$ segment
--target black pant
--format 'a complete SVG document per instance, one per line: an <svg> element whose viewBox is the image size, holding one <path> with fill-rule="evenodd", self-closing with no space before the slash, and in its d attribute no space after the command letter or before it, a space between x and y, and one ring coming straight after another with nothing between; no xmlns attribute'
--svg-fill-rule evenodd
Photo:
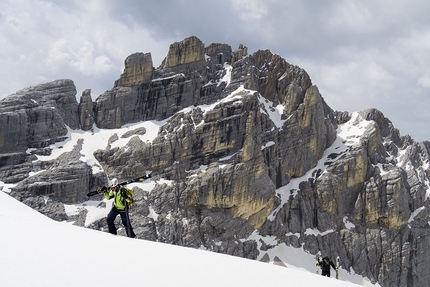
<svg viewBox="0 0 430 287"><path fill-rule="evenodd" d="M330 276L331 274L330 275L330 270L328 271L326 271L322 270L322 276L332 277Z"/></svg>
<svg viewBox="0 0 430 287"><path fill-rule="evenodd" d="M115 220L118 214L122 217L121 218L122 222L125 227L127 232L127 236L133 238L136 236L132 228L131 223L127 223L127 216L125 211L119 211L116 207L112 207L112 208L108 215L107 214L107 219L108 229L109 233L117 235L117 229L114 223Z"/></svg>

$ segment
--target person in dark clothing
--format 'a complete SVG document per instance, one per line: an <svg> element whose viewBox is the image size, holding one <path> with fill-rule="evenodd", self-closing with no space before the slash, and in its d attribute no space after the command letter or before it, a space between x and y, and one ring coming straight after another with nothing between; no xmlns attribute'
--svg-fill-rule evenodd
<svg viewBox="0 0 430 287"><path fill-rule="evenodd" d="M327 256L323 258L323 260L319 262L319 264L321 268L322 272L322 276L326 276L329 277L331 276L330 271L330 266L334 269L336 270L336 268L333 262Z"/></svg>

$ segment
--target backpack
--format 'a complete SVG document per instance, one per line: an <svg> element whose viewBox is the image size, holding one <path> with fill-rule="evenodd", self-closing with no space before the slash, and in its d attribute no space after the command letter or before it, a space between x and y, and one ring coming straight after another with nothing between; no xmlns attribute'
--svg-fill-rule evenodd
<svg viewBox="0 0 430 287"><path fill-rule="evenodd" d="M321 265L322 270L328 270L326 271L330 270L330 259L328 257L324 257L321 264L322 266Z"/></svg>
<svg viewBox="0 0 430 287"><path fill-rule="evenodd" d="M327 256L323 258L323 264L326 265L330 265L330 261L329 256L328 258Z"/></svg>
<svg viewBox="0 0 430 287"><path fill-rule="evenodd" d="M133 212L134 210L134 206L133 191L130 189L126 187L121 187L121 194L124 199L125 199L128 204L132 209Z"/></svg>

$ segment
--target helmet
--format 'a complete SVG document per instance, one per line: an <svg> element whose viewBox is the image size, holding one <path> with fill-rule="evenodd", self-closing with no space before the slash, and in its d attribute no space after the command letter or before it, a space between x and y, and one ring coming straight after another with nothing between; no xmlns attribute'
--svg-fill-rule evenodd
<svg viewBox="0 0 430 287"><path fill-rule="evenodd" d="M110 185L113 186L119 185L118 184L118 180L115 178L114 178L110 181Z"/></svg>

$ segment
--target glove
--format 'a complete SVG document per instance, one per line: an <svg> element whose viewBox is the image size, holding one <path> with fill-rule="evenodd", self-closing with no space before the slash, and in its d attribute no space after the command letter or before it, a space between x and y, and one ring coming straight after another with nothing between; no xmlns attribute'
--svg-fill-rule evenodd
<svg viewBox="0 0 430 287"><path fill-rule="evenodd" d="M105 187L103 187L97 190L98 193L103 193L107 191L107 188Z"/></svg>

